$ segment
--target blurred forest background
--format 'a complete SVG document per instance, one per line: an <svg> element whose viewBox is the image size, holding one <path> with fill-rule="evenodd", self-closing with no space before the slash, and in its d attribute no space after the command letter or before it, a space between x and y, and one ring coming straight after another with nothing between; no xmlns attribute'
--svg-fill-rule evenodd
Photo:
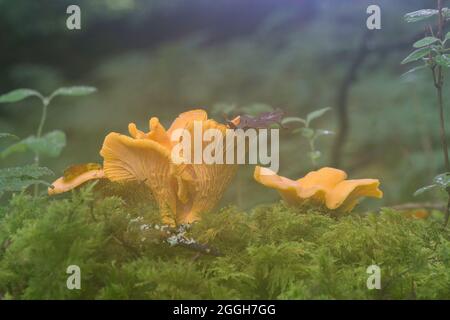
<svg viewBox="0 0 450 320"><path fill-rule="evenodd" d="M61 129L67 133L68 145L59 159L45 159L41 162L59 174L70 164L88 162L102 162L98 153L106 133L113 131L126 133L128 122L136 122L141 129L147 130L149 117L156 116L167 126L181 111L204 106L218 121L224 121L216 105L234 104L240 107L261 103L285 110L288 116L302 116L315 109L329 107L334 108L317 122L317 126L335 131L339 135L322 137L318 145L323 154L320 165L336 166L345 170L354 178L365 177L380 178L385 196L382 204L395 204L414 200L412 193L444 170L437 125L436 99L429 72L424 71L405 77L400 77L409 68L399 64L410 51L413 41L424 36L426 24L407 24L402 20L405 13L425 8L435 8L435 1L415 0L180 0L0 0L0 94L16 88L34 88L46 94L63 85L88 85L97 87L99 91L94 95L82 98L58 97L50 108L45 130ZM0 106L0 132L8 132L24 137L34 133L41 111L38 100L30 98L24 102ZM226 195L223 204L232 203L244 208L277 200L279 196L272 190L266 189L253 181L253 165L241 170L233 186ZM311 169L307 145L301 137L286 130L281 134L280 174L296 179ZM71 4L79 4L82 15L82 29L71 31L66 28L66 8ZM371 3L381 6L381 30L368 31L366 27L366 9ZM450 85L447 79L445 91L446 117L449 125ZM2 161L4 166L28 161L21 156ZM368 205L380 205L379 201L368 201Z"/></svg>

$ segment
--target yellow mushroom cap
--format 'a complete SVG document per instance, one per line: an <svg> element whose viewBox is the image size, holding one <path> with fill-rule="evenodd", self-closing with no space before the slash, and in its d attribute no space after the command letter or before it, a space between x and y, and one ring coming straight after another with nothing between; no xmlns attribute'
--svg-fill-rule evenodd
<svg viewBox="0 0 450 320"><path fill-rule="evenodd" d="M162 146L170 150L172 146L171 142L167 133L165 129L159 121L159 119L155 117L152 117L149 122L149 127L150 131L147 135L147 138L154 141L158 143Z"/></svg>
<svg viewBox="0 0 450 320"><path fill-rule="evenodd" d="M64 176L59 178L53 182L51 187L48 188L48 195L54 195L66 192L71 190L79 186L88 181L93 180L100 179L104 178L104 172L100 165L94 164L84 164L72 166L64 171Z"/></svg>
<svg viewBox="0 0 450 320"><path fill-rule="evenodd" d="M109 133L105 139L100 154L104 158L103 168L104 166L105 177L112 181L140 181L149 187L161 210L165 222L172 223L175 217L171 213L176 211L177 200L176 191L173 189L174 179L171 173L170 152L166 147L151 139L134 139L130 137L116 133Z"/></svg>
<svg viewBox="0 0 450 320"><path fill-rule="evenodd" d="M265 186L276 189L280 194L284 201L285 201L289 204L293 205L297 204L300 199L297 194L298 183L295 181L278 175L270 169L258 166L256 166L254 172L254 179Z"/></svg>
<svg viewBox="0 0 450 320"><path fill-rule="evenodd" d="M188 125L194 121L206 121L208 118L206 111L201 109L196 109L181 113L172 123L167 132L169 139L174 130L179 129L185 129Z"/></svg>
<svg viewBox="0 0 450 320"><path fill-rule="evenodd" d="M147 136L145 133L138 129L135 123L129 123L128 128L128 129L130 136L136 139L143 139L147 137Z"/></svg>
<svg viewBox="0 0 450 320"><path fill-rule="evenodd" d="M379 187L379 180L375 179L367 179L345 180L347 176L344 171L337 169L326 167L319 170L310 172L306 176L295 181L277 175L268 169L256 166L254 174L255 180L266 186L277 189L284 200L290 205L296 205L301 204L306 200L312 200L316 202L325 204L327 208L333 210L338 209L345 212L351 211L358 202L361 197L370 197L381 198L383 194Z"/></svg>
<svg viewBox="0 0 450 320"><path fill-rule="evenodd" d="M191 164L186 166L185 170L188 180L182 179L189 191L191 202L192 204L190 210L185 211L181 218L183 221L190 222L200 219L201 213L207 212L213 209L220 199L237 171L237 165L222 163L207 164L203 162L200 164ZM200 121L203 132L210 129L215 129L221 132L222 136L222 140L206 143L202 143L201 150L204 151L206 146L211 144L221 149L223 157L222 159L225 160L227 152L230 152L233 145L227 145L226 136L226 125L221 124L211 119ZM194 121L192 121L184 127L191 133L191 137L193 140L194 134ZM192 149L194 145L192 141L191 145Z"/></svg>
<svg viewBox="0 0 450 320"><path fill-rule="evenodd" d="M359 179L355 180L346 180L339 183L329 192L327 194L326 200L326 204L329 209L335 209L340 208L344 211L351 211L356 205L361 197L367 197L382 198L383 194L379 187L380 183L378 179Z"/></svg>
<svg viewBox="0 0 450 320"><path fill-rule="evenodd" d="M172 162L171 151L176 142L171 140L170 135L177 129L186 129L191 135L191 147L194 147L194 122L200 124L203 131L210 129L217 129L224 133L227 127L207 118L205 110L197 109L180 114L167 131L164 128L155 116L149 120L150 132L144 133L138 130L134 124L129 124L130 137L115 133L110 133L105 139L100 153L104 160L104 167L105 177L113 181L139 180L144 182L151 191L160 209L164 223L175 225L181 223L189 223L199 219L200 213L208 211L217 204L235 172L235 166L222 164L180 164Z"/></svg>
<svg viewBox="0 0 450 320"><path fill-rule="evenodd" d="M298 187L297 191L299 197L304 199L308 198L312 198L315 200L323 202L329 192L339 183L345 180L347 176L345 172L341 170L327 167L325 167L315 171L309 172L306 176L297 180Z"/></svg>
<svg viewBox="0 0 450 320"><path fill-rule="evenodd" d="M236 171L236 165L216 164L209 164L175 163L171 157L172 149L178 141L171 141L171 135L177 129L187 129L194 140L193 129L196 121L200 124L203 131L210 129L217 129L224 133L227 127L207 118L207 113L203 110L197 109L182 113L173 122L167 131L155 116L149 120L149 132L146 133L138 129L133 122L128 125L129 136L112 132L105 137L100 153L103 158L103 169L91 170L77 173L73 179L62 177L55 181L53 189L49 189L49 194L55 194L70 190L91 179L106 178L112 181L141 181L148 187L159 207L163 222L172 225L183 223L190 223L199 219L201 213L209 211L217 204ZM222 141L217 148L221 148L225 156L228 146ZM207 144L201 144L202 149ZM195 145L192 140L191 146Z"/></svg>

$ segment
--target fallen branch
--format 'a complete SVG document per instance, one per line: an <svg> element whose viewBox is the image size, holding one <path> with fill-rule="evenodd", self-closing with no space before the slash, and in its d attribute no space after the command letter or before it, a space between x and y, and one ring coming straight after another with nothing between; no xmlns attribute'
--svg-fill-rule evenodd
<svg viewBox="0 0 450 320"><path fill-rule="evenodd" d="M204 254L215 256L221 256L222 254L216 249L208 246L208 245L195 242L184 242L182 241L177 244L178 245L188 249L195 251L199 253Z"/></svg>
<svg viewBox="0 0 450 320"><path fill-rule="evenodd" d="M424 202L422 203L408 203L391 206L388 207L395 210L404 211L422 209L438 210L444 212L447 206L443 203L438 203Z"/></svg>

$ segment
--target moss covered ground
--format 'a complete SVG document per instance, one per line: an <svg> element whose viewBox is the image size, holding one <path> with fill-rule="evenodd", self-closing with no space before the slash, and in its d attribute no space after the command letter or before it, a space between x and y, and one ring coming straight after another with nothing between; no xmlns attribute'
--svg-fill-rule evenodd
<svg viewBox="0 0 450 320"><path fill-rule="evenodd" d="M170 245L160 226L158 210L144 197L133 191L131 196L118 196L85 188L71 194L56 198L16 195L4 206L0 208L0 297L6 299L427 299L450 299L450 231L442 229L439 219L416 220L389 209L367 214L357 213L338 218L332 217L322 210L286 208L282 203L256 207L246 213L230 207L206 215L186 231L185 238L194 239L201 248L209 248L209 254L192 246ZM66 270L69 265L78 265L81 270L81 290L68 290L66 286L67 275ZM381 268L381 290L368 290L366 268L374 263Z"/></svg>

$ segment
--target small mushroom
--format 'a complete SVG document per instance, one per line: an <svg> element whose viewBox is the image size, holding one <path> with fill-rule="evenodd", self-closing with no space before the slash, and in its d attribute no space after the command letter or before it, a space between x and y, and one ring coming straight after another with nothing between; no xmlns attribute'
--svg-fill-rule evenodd
<svg viewBox="0 0 450 320"><path fill-rule="evenodd" d="M271 188L277 189L284 201L289 205L295 206L303 204L306 200L325 205L329 210L339 210L343 212L349 212L356 206L360 198L367 197L381 198L383 194L379 187L380 183L378 179L366 179L346 180L347 174L343 171L338 169L326 167L311 172L296 181L277 175L269 169L256 166L254 173L255 180L264 185Z"/></svg>
<svg viewBox="0 0 450 320"><path fill-rule="evenodd" d="M90 163L86 164L75 165L70 167L64 171L64 175L53 182L51 187L48 188L48 195L54 195L66 192L71 190L83 184L88 181L100 179L104 178L104 172L100 164Z"/></svg>

